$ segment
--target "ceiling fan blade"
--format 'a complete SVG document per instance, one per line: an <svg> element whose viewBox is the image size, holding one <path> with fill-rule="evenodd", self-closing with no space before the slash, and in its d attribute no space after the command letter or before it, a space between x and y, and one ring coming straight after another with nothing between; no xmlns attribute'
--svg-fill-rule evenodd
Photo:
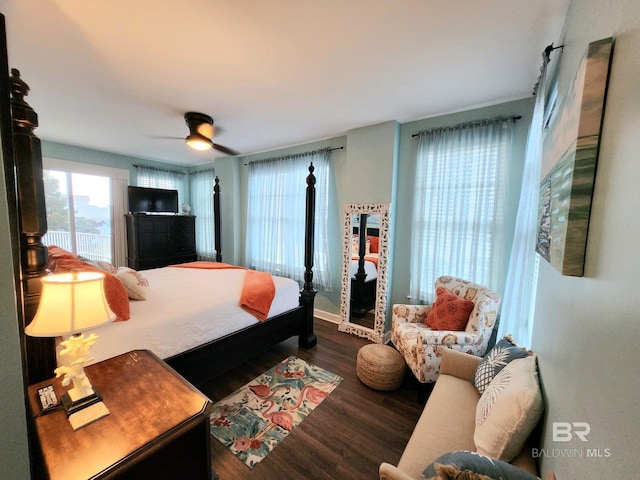
<svg viewBox="0 0 640 480"><path fill-rule="evenodd" d="M181 140L184 140L184 137L169 136L157 135L150 135L150 138L159 139Z"/></svg>
<svg viewBox="0 0 640 480"><path fill-rule="evenodd" d="M212 145L215 150L219 151L228 155L235 156L239 155L240 153L227 147L214 143Z"/></svg>

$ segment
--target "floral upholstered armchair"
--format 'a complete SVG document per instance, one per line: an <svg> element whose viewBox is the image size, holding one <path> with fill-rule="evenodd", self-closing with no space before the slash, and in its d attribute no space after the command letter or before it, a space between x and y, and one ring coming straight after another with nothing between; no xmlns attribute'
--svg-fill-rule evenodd
<svg viewBox="0 0 640 480"><path fill-rule="evenodd" d="M471 301L473 305L466 327L461 331L443 330L435 330L426 325L425 321L433 305L412 305L394 304L392 312L392 342L401 354L419 382L424 383L432 383L437 380L440 369L441 348L448 348L479 356L484 355L496 321L501 297L497 293L483 286L461 279L443 275L435 281L436 292L440 286L460 298Z"/></svg>

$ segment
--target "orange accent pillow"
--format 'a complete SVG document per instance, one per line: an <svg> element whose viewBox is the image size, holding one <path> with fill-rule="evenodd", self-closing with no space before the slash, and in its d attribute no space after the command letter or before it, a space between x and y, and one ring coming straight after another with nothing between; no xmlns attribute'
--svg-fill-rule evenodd
<svg viewBox="0 0 640 480"><path fill-rule="evenodd" d="M104 282L105 296L110 308L116 315L115 321L122 321L130 319L130 306L127 292L121 281L114 275L82 261L75 255L57 246L48 246L49 257L48 268L52 273L66 273L74 270L81 271L93 271L105 274Z"/></svg>
<svg viewBox="0 0 640 480"><path fill-rule="evenodd" d="M373 253L378 253L379 251L379 237L373 236L369 236L370 244L370 252Z"/></svg>
<svg viewBox="0 0 640 480"><path fill-rule="evenodd" d="M441 330L460 331L464 330L468 322L471 313L474 307L474 303L468 300L459 298L454 294L450 292L443 287L439 287L436 292L436 299L430 311L425 320L426 325L435 330Z"/></svg>

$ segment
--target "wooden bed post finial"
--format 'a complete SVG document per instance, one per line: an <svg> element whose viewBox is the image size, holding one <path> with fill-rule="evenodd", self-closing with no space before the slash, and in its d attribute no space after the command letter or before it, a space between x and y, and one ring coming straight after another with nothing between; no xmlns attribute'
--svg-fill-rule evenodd
<svg viewBox="0 0 640 480"><path fill-rule="evenodd" d="M23 327L29 324L35 315L39 302L41 290L41 277L47 274L48 250L41 240L47 231L47 222L43 176L42 157L40 141L34 132L38 125L38 115L24 99L29 91L28 85L21 79L19 70L13 68L11 72L10 82L11 86L11 112L13 124L13 139L18 201L18 212L20 235L21 266L24 309ZM27 378L29 383L49 378L56 365L54 338L33 339L29 337L26 342Z"/></svg>
<svg viewBox="0 0 640 480"><path fill-rule="evenodd" d="M306 179L307 186L306 191L305 239L305 261L304 286L301 292L301 301L305 307L305 311L306 319L304 329L299 338L299 345L305 348L310 348L318 342L313 330L314 314L314 300L317 292L313 286L313 264L315 225L315 187L316 179L313 173L315 169L312 162L309 167L309 174Z"/></svg>
<svg viewBox="0 0 640 480"><path fill-rule="evenodd" d="M214 247L216 251L216 262L222 262L222 256L221 227L220 204L220 194L219 177L216 175L215 180L214 191Z"/></svg>
<svg viewBox="0 0 640 480"><path fill-rule="evenodd" d="M307 186L306 193L306 206L305 229L305 270L304 277L305 281L304 288L307 291L313 291L313 270L314 260L313 256L314 250L315 224L315 187L316 179L313 173L315 169L312 162L309 167L309 174L306 179Z"/></svg>

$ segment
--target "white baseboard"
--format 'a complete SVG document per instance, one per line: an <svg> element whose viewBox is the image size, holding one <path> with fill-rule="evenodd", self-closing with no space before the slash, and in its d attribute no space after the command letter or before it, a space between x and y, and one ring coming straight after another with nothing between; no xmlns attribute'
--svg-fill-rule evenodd
<svg viewBox="0 0 640 480"><path fill-rule="evenodd" d="M331 313L318 309L314 309L314 317L332 323L337 324L337 325L341 323L341 319L340 315ZM391 340L391 333L392 332L388 331L383 334L382 343L388 344Z"/></svg>
<svg viewBox="0 0 640 480"><path fill-rule="evenodd" d="M322 310L316 309L314 309L314 315L316 318L324 320L335 324L339 324L341 323L341 319L340 315L327 312Z"/></svg>

